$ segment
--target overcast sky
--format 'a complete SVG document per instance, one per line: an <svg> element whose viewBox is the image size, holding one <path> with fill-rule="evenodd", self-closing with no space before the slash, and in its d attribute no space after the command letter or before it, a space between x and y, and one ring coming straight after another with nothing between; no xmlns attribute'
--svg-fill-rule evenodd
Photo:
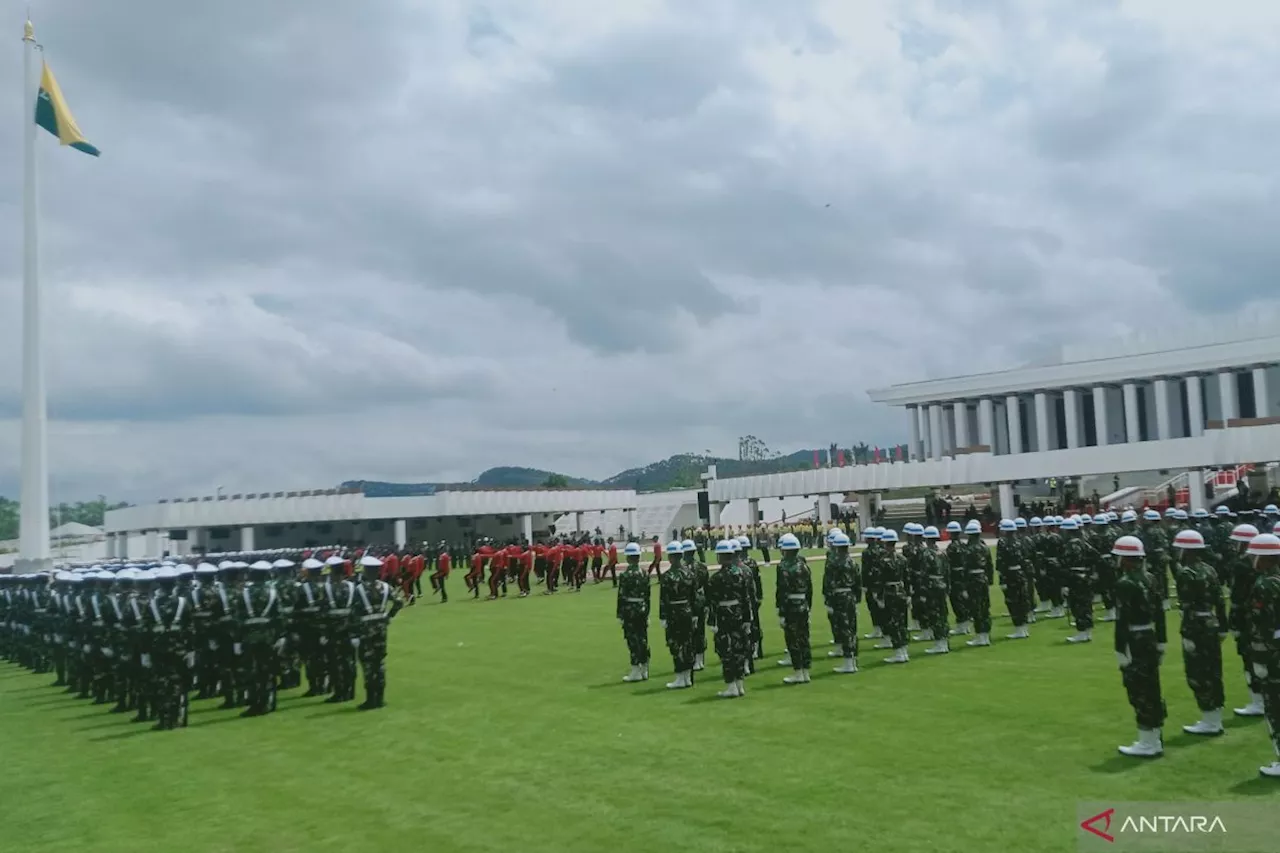
<svg viewBox="0 0 1280 853"><path fill-rule="evenodd" d="M223 0L202 4L160 0L36 0L37 32L82 130L104 153L98 161L40 139L54 500L108 495L135 500L227 490L329 486L345 479L468 480L490 465L521 464L598 478L681 451L735 453L737 436L752 432L777 449L906 439L906 416L867 402L867 387L1009 366L1069 341L1229 311L1275 293L1280 247L1275 159L1280 131L1280 4L1269 0L785 0L432 0ZM0 494L17 495L20 394L20 3L5 3L0 99L0 225Z"/></svg>

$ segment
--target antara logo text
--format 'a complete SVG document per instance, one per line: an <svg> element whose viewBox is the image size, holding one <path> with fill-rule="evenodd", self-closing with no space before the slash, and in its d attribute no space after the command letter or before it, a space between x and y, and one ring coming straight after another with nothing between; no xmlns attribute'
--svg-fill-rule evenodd
<svg viewBox="0 0 1280 853"><path fill-rule="evenodd" d="M1120 836L1138 834L1198 834L1227 833L1225 825L1220 816L1190 815L1127 815L1120 822L1116 834ZM1116 836L1110 833L1116 809L1110 808L1081 822L1082 829L1109 842L1116 842Z"/></svg>

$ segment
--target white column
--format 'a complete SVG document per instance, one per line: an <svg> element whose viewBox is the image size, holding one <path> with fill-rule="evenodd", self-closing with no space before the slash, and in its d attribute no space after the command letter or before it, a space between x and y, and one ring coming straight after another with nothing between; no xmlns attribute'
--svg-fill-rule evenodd
<svg viewBox="0 0 1280 853"><path fill-rule="evenodd" d="M159 531L154 530L150 530L145 532L145 551L144 556L158 558L161 556Z"/></svg>
<svg viewBox="0 0 1280 853"><path fill-rule="evenodd" d="M872 515L872 495L868 493L857 493L856 500L859 530L859 534L875 524Z"/></svg>
<svg viewBox="0 0 1280 853"><path fill-rule="evenodd" d="M1204 433L1204 416L1201 378L1198 374L1185 377L1185 388L1188 406L1190 434L1191 437L1201 437Z"/></svg>
<svg viewBox="0 0 1280 853"><path fill-rule="evenodd" d="M1094 409L1095 432L1098 446L1106 446L1109 442L1109 428L1107 414L1107 390L1105 386L1094 386L1092 390Z"/></svg>
<svg viewBox="0 0 1280 853"><path fill-rule="evenodd" d="M1218 374L1223 424L1224 428L1227 420L1239 418L1239 413L1237 401L1235 377L1233 372L1225 371Z"/></svg>
<svg viewBox="0 0 1280 853"><path fill-rule="evenodd" d="M930 458L937 460L942 458L943 452L943 436L941 416L941 406L937 404L930 404L928 408L930 440L929 454Z"/></svg>
<svg viewBox="0 0 1280 853"><path fill-rule="evenodd" d="M115 546L115 534L107 533L105 539L106 557L113 560L115 556L114 552Z"/></svg>
<svg viewBox="0 0 1280 853"><path fill-rule="evenodd" d="M1079 391L1075 389L1068 389L1063 392L1064 396L1064 407L1066 427L1065 446L1070 449L1079 448L1083 442L1081 437L1080 396Z"/></svg>
<svg viewBox="0 0 1280 853"><path fill-rule="evenodd" d="M1012 484L1003 483L998 485L998 496L1000 512L1002 518L1014 518L1015 514L1014 499L1014 492Z"/></svg>
<svg viewBox="0 0 1280 853"><path fill-rule="evenodd" d="M819 522L824 528L829 524L831 519L830 512L830 495L820 494L817 499L817 509Z"/></svg>
<svg viewBox="0 0 1280 853"><path fill-rule="evenodd" d="M1006 398L1006 407L1009 437L1009 450L1011 454L1023 453L1020 404L1018 395L1011 395Z"/></svg>
<svg viewBox="0 0 1280 853"><path fill-rule="evenodd" d="M1139 418L1137 395L1137 388L1135 383L1130 382L1123 385L1123 397L1126 428L1126 439L1128 443L1136 443L1140 441Z"/></svg>
<svg viewBox="0 0 1280 853"><path fill-rule="evenodd" d="M909 415L910 441L908 457L908 461L915 461L921 459L923 455L921 448L921 432L919 418L919 407L915 406L908 406L907 409Z"/></svg>
<svg viewBox="0 0 1280 853"><path fill-rule="evenodd" d="M527 543L533 544L533 519L532 514L523 514L521 517L521 523L522 535ZM631 521L630 516L632 511L628 510L628 521Z"/></svg>
<svg viewBox="0 0 1280 853"><path fill-rule="evenodd" d="M1263 418L1271 416L1267 380L1267 371L1265 367L1255 367L1252 371L1252 378L1256 411L1256 417Z"/></svg>
<svg viewBox="0 0 1280 853"><path fill-rule="evenodd" d="M402 549L406 547L408 542L407 527L407 520L400 519L394 521L394 534L395 544L397 548Z"/></svg>
<svg viewBox="0 0 1280 853"><path fill-rule="evenodd" d="M1205 471L1201 469L1188 470L1189 502L1190 512L1205 508Z"/></svg>
<svg viewBox="0 0 1280 853"><path fill-rule="evenodd" d="M955 424L954 430L955 440L955 449L964 448L970 446L970 438L968 434L968 404L963 401L958 401L953 407L953 412Z"/></svg>
<svg viewBox="0 0 1280 853"><path fill-rule="evenodd" d="M711 527L717 527L721 525L721 519L722 505L717 502L711 502L709 506L710 516L709 522Z"/></svg>
<svg viewBox="0 0 1280 853"><path fill-rule="evenodd" d="M188 553L192 554L196 554L200 553L200 548L202 544L202 528L188 528L187 533L187 541Z"/></svg>
<svg viewBox="0 0 1280 853"><path fill-rule="evenodd" d="M759 524L759 498L753 498L748 500L748 526L753 528Z"/></svg>
<svg viewBox="0 0 1280 853"><path fill-rule="evenodd" d="M250 552L255 551L255 530L253 526L241 527L241 551Z"/></svg>
<svg viewBox="0 0 1280 853"><path fill-rule="evenodd" d="M575 532L582 532L583 513L580 511L575 511L574 515L575 521Z"/></svg>
<svg viewBox="0 0 1280 853"><path fill-rule="evenodd" d="M1046 392L1037 392L1034 397L1036 417L1037 452L1045 452L1051 449L1050 440L1048 399Z"/></svg>
<svg viewBox="0 0 1280 853"><path fill-rule="evenodd" d="M1162 378L1154 381L1154 393L1156 412L1156 436L1158 440L1166 440L1172 437L1171 426L1171 415L1168 382Z"/></svg>
<svg viewBox="0 0 1280 853"><path fill-rule="evenodd" d="M994 404L991 398L982 398L978 404L978 418L979 444L987 446L994 455L995 449L995 433Z"/></svg>
<svg viewBox="0 0 1280 853"><path fill-rule="evenodd" d="M931 433L928 415L928 410L926 406L918 406L917 411L918 427L921 438L921 443L919 449L919 454L916 461L922 461L928 458L931 454Z"/></svg>

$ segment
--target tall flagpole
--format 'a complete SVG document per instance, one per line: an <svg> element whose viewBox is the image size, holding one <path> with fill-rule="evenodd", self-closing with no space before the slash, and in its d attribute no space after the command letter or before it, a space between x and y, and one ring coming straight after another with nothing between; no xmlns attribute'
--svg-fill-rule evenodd
<svg viewBox="0 0 1280 853"><path fill-rule="evenodd" d="M20 559L15 569L28 572L46 569L50 563L47 451L47 407L43 355L43 319L39 284L36 149L37 45L32 24L27 19L24 30L24 69L23 130L24 170L23 196L24 210L23 276L23 411L21 457Z"/></svg>

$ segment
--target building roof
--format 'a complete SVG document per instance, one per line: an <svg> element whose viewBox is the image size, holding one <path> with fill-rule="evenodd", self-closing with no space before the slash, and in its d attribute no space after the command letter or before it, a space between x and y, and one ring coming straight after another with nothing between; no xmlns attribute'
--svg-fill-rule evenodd
<svg viewBox="0 0 1280 853"><path fill-rule="evenodd" d="M104 535L104 529L76 522L68 522L50 531L50 535L52 539L96 537Z"/></svg>

